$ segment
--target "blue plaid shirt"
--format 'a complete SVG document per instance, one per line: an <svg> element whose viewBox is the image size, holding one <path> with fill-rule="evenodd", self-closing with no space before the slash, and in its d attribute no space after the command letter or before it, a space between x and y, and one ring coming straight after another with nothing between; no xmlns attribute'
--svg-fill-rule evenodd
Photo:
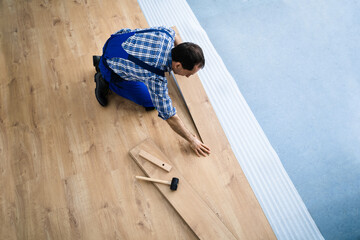
<svg viewBox="0 0 360 240"><path fill-rule="evenodd" d="M158 31L135 34L127 39L122 45L123 49L128 53L136 57L142 61L166 72L171 71L171 50L174 45L174 40L175 34L174 30L163 27L154 27L153 29L165 30L170 33L171 37L165 33ZM115 57L107 60L108 66L123 79L129 81L141 81L147 86L151 99L161 118L165 120L175 115L177 110L172 105L172 101L168 94L167 79L145 69L126 59L118 58ZM130 30L132 29L122 29L114 34L120 34L139 30L141 29Z"/></svg>

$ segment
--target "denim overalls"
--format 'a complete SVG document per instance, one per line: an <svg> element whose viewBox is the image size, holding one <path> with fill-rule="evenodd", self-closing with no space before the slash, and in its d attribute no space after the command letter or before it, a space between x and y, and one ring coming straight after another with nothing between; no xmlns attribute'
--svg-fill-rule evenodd
<svg viewBox="0 0 360 240"><path fill-rule="evenodd" d="M114 92L119 95L136 103L145 107L154 107L147 88L145 84L139 81L127 81L123 79L118 75L111 69L109 67L105 59L110 59L115 57L129 60L141 67L160 76L164 76L164 71L163 71L152 66L129 54L123 49L122 44L124 42L130 37L137 33L141 33L158 31L163 32L167 34L171 37L169 33L164 30L150 29L133 32L130 32L121 34L113 35L108 39L103 48L103 54L100 60L99 66L101 74L106 81L109 82L109 88Z"/></svg>

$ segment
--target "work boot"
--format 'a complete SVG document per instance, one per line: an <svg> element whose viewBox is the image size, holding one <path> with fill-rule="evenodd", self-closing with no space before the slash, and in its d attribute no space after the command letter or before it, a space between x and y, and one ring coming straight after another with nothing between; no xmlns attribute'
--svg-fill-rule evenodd
<svg viewBox="0 0 360 240"><path fill-rule="evenodd" d="M95 91L96 98L101 106L105 107L106 106L108 102L107 97L109 90L109 86L108 82L105 81L107 80L104 80L100 72L97 72L94 76L94 81L96 82L96 86Z"/></svg>
<svg viewBox="0 0 360 240"><path fill-rule="evenodd" d="M96 71L96 72L100 72L100 70L98 66L100 61L101 56L95 56L94 54L93 59L93 66L95 67Z"/></svg>
<svg viewBox="0 0 360 240"><path fill-rule="evenodd" d="M145 107L145 109L147 112L155 110L155 107Z"/></svg>

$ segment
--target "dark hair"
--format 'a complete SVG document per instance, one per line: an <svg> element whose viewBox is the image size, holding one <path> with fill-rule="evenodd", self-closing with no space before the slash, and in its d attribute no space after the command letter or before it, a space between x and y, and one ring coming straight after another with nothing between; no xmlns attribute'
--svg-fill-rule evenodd
<svg viewBox="0 0 360 240"><path fill-rule="evenodd" d="M200 68L203 68L205 65L205 60L202 49L196 44L188 42L183 42L172 49L171 53L173 62L174 61L179 62L181 63L183 68L188 70L192 70L193 69L195 65L199 65Z"/></svg>

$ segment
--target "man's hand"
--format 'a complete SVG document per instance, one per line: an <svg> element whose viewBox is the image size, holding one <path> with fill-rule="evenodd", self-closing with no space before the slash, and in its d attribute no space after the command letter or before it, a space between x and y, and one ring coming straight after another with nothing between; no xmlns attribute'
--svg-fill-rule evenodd
<svg viewBox="0 0 360 240"><path fill-rule="evenodd" d="M189 142L191 147L199 157L202 156L207 156L207 154L210 154L210 148L204 144L188 131L185 127L183 123L176 113L175 115L166 120L167 122L174 131Z"/></svg>
<svg viewBox="0 0 360 240"><path fill-rule="evenodd" d="M210 154L210 148L203 143L195 137L194 136L194 140L190 142L191 147L200 158L201 155L205 157Z"/></svg>

